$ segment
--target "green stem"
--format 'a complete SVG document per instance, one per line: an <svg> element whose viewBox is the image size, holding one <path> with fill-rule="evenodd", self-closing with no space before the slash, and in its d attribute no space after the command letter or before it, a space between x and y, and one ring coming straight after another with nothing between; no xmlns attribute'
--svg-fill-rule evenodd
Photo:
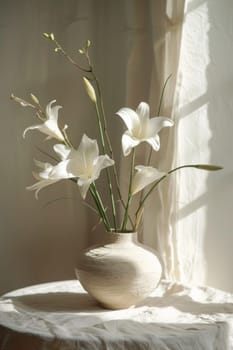
<svg viewBox="0 0 233 350"><path fill-rule="evenodd" d="M122 227L121 229L123 233L126 229L127 222L129 217L128 210L129 212L129 206L131 201L132 195L132 182L134 170L135 154L135 150L133 147L132 154L131 166L130 173L130 179L129 184L128 197L125 212L124 218L123 219Z"/></svg>
<svg viewBox="0 0 233 350"><path fill-rule="evenodd" d="M162 103L164 94L167 84L169 80L172 76L172 74L170 74L167 78L163 86L162 93L161 93L159 105L158 110L158 115L160 114Z"/></svg>
<svg viewBox="0 0 233 350"><path fill-rule="evenodd" d="M94 183L90 185L90 192L96 205L96 206L101 217L105 226L106 230L109 231L111 230L111 227L107 217L105 211L101 198L98 192Z"/></svg>
<svg viewBox="0 0 233 350"><path fill-rule="evenodd" d="M88 57L88 61L93 79L96 83L97 91L100 103L101 112L103 121L103 131L106 138L107 144L109 150L110 156L113 160L115 159L110 139L108 132L107 123L105 113L104 105L100 86L99 82L94 72L90 62L89 55ZM121 194L119 180L117 174L116 165L114 162L113 168L113 172L117 191L119 199L124 209L126 210L126 205L123 199ZM129 219L132 226L133 226L133 222L130 216L129 215Z"/></svg>
<svg viewBox="0 0 233 350"><path fill-rule="evenodd" d="M59 52L63 54L63 55L68 61L81 70L85 72L90 72L90 69L87 69L78 64L71 56L67 54L67 53L56 39L54 39L53 42L55 43L56 47L59 50L56 52Z"/></svg>
<svg viewBox="0 0 233 350"><path fill-rule="evenodd" d="M101 109L103 117L103 121L104 131L106 138L110 156L112 159L115 159L110 139L108 132L107 124L106 119L103 101L100 85L98 81L98 80L94 74L95 73L92 73L96 84L99 97ZM113 167L116 186L119 198L124 207L125 205L125 203L123 201L121 193L116 168L116 166L115 163Z"/></svg>
<svg viewBox="0 0 233 350"><path fill-rule="evenodd" d="M84 49L87 60L89 68L87 69L81 66L66 52L54 37L53 40L56 46L56 51L60 51L69 62L79 69L84 72L90 73L95 81L97 87L103 119L103 127L102 125L101 118L98 107L96 102L96 109L98 121L98 124L100 132L101 140L104 152L105 152L105 144L104 135L105 135L111 157L114 161L113 153L109 136L107 131L107 127L102 96L100 86L98 81L93 71L93 67L90 60L87 47L85 50ZM116 217L116 213L114 197L112 185L110 173L108 169L106 169L107 173L109 187L111 200L111 204L112 210L115 229L117 229ZM114 163L113 167L117 190L122 205L126 208L123 200L121 195L119 183L117 176L116 168ZM131 223L132 223L131 217L130 219Z"/></svg>
<svg viewBox="0 0 233 350"><path fill-rule="evenodd" d="M158 117L160 114L161 108L164 95L165 90L168 82L172 75L171 73L167 78L163 86L159 102L159 105L157 113ZM149 153L147 161L147 166L149 166L151 162L152 154L152 148L151 146ZM143 192L141 192L140 199L139 203L141 203L142 200ZM140 208L139 208L136 215L136 222L137 220L137 216L139 212Z"/></svg>
<svg viewBox="0 0 233 350"><path fill-rule="evenodd" d="M160 114L161 108L164 94L167 84L172 75L171 73L167 78L163 86L162 91L160 96L159 105L157 113L158 117ZM147 166L149 166L151 162L152 154L153 151L151 146L149 153L147 161ZM141 203L143 195L143 192L141 192L140 199L139 203ZM137 214L136 216L136 222L137 220Z"/></svg>
<svg viewBox="0 0 233 350"><path fill-rule="evenodd" d="M116 218L116 214L115 201L113 191L111 178L109 169L107 167L106 170L107 178L109 190L111 202L112 213L113 217L115 231L117 228ZM97 102L96 101L95 106L96 110L97 118L100 134L103 151L105 153L106 153L106 149L104 136L102 123L101 122L101 118Z"/></svg>
<svg viewBox="0 0 233 350"><path fill-rule="evenodd" d="M95 104L95 108L96 112L98 125L100 134L101 141L102 147L104 154L106 151L105 141L104 137L103 128L101 121L101 118L97 102Z"/></svg>
<svg viewBox="0 0 233 350"><path fill-rule="evenodd" d="M43 121L43 122L46 121L47 118L45 113L42 109L42 108L39 103L36 106L27 101L20 98L11 94L10 98L16 102L20 104L31 108L37 111L36 115L38 118L39 119Z"/></svg>
<svg viewBox="0 0 233 350"><path fill-rule="evenodd" d="M159 116L160 114L163 98L166 87L168 82L172 75L171 73L167 78L163 86L162 92L160 98L158 110L157 115ZM147 166L149 166L151 161L152 153L152 148L150 148L150 150L147 162Z"/></svg>

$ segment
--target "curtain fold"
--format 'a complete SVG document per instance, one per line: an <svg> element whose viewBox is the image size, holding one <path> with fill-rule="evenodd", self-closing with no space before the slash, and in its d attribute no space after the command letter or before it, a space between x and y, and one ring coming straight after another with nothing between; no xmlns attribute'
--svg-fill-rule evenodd
<svg viewBox="0 0 233 350"><path fill-rule="evenodd" d="M126 101L129 106L136 107L139 102L144 100L149 103L151 110L151 117L159 114L174 119L174 99L175 89L177 85L177 72L179 61L181 36L184 13L184 1L153 1L143 2L139 2L128 2L128 12L127 22L129 42L128 49L128 62L126 74L127 80ZM173 176L159 186L145 205L144 216L144 222L140 232L140 240L158 250L162 258L164 265L164 275L168 278L179 278L176 252L173 248L176 184ZM171 169L175 162L174 158L176 143L176 127L168 130L161 130L161 147L158 153L154 151L151 164L163 171L167 171ZM138 163L143 164L147 161L149 149L145 146L141 146L137 151L137 159ZM161 108L159 112L160 101L165 81L169 78L163 95ZM129 7L136 3L138 7L134 9L137 15Z"/></svg>

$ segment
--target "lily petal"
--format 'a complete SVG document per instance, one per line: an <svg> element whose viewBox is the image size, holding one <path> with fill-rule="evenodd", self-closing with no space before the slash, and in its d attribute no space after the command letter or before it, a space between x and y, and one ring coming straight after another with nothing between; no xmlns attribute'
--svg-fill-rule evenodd
<svg viewBox="0 0 233 350"><path fill-rule="evenodd" d="M58 105L53 107L52 108L52 103L53 105L56 101L57 100L52 100L46 107L46 114L47 118L56 122L57 122L58 118L58 113L59 109L60 109L63 107Z"/></svg>
<svg viewBox="0 0 233 350"><path fill-rule="evenodd" d="M132 182L132 186L131 191L133 195L140 191L150 184L162 177L167 173L161 172L155 168L148 166L142 166L140 165L134 168L137 170L137 171L133 178Z"/></svg>
<svg viewBox="0 0 233 350"><path fill-rule="evenodd" d="M92 167L93 165L94 160L98 157L99 153L98 145L96 140L91 139L85 134L84 134L81 140L79 147L77 151L82 158L83 162L86 166L87 169Z"/></svg>
<svg viewBox="0 0 233 350"><path fill-rule="evenodd" d="M67 167L69 160L65 160L60 162L52 168L49 175L50 179L64 179L76 177L71 173L70 174L67 170Z"/></svg>
<svg viewBox="0 0 233 350"><path fill-rule="evenodd" d="M56 121L51 119L52 120L47 120L46 122L41 125L40 130L43 133L47 135L57 139L61 141L65 140L64 139L64 137L58 126Z"/></svg>
<svg viewBox="0 0 233 350"><path fill-rule="evenodd" d="M45 162L37 161L39 160L34 159L34 162L37 167L43 170L52 169L53 166L49 163Z"/></svg>
<svg viewBox="0 0 233 350"><path fill-rule="evenodd" d="M34 125L29 127L28 127L24 130L23 134L23 138L25 138L27 132L30 130L40 129L41 127L41 125Z"/></svg>
<svg viewBox="0 0 233 350"><path fill-rule="evenodd" d="M164 117L160 116L152 118L149 121L149 126L148 135L149 137L154 136L159 133L162 128L165 127L170 127L174 125L174 122L169 118Z"/></svg>
<svg viewBox="0 0 233 350"><path fill-rule="evenodd" d="M94 176L96 180L99 176L101 171L102 170L107 167L111 166L115 163L114 162L108 155L101 155L103 156L99 156L94 163L95 172Z"/></svg>
<svg viewBox="0 0 233 350"><path fill-rule="evenodd" d="M127 107L120 109L116 114L121 117L124 122L130 133L133 133L136 129L137 131L140 124L140 120L139 117L135 111L129 108L125 108Z"/></svg>
<svg viewBox="0 0 233 350"><path fill-rule="evenodd" d="M61 160L63 160L68 159L72 151L72 149L63 144L55 144L53 147L54 151L60 156Z"/></svg>
<svg viewBox="0 0 233 350"><path fill-rule="evenodd" d="M36 183L30 186L26 187L27 190L35 190L35 195L36 199L38 199L38 195L40 190L43 189L43 188L55 183L60 180L51 180L45 179L47 180L43 180L39 181Z"/></svg>
<svg viewBox="0 0 233 350"><path fill-rule="evenodd" d="M136 110L136 112L139 117L141 122L146 122L149 118L150 113L150 109L149 105L145 102L141 102L138 106Z"/></svg>
<svg viewBox="0 0 233 350"><path fill-rule="evenodd" d="M79 178L77 183L79 187L80 193L83 199L85 200L88 190L92 182L93 182L92 179L85 179Z"/></svg>
<svg viewBox="0 0 233 350"><path fill-rule="evenodd" d="M128 156L133 148L137 146L141 141L130 136L127 131L123 134L122 139L122 147L124 156Z"/></svg>
<svg viewBox="0 0 233 350"><path fill-rule="evenodd" d="M158 151L160 148L160 139L159 135L155 135L155 137L153 137L149 138L145 141L150 144L155 151Z"/></svg>

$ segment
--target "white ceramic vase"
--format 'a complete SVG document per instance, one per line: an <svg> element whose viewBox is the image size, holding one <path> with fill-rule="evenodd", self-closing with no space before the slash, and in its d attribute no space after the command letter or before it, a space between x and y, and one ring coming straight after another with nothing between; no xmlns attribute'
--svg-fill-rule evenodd
<svg viewBox="0 0 233 350"><path fill-rule="evenodd" d="M156 252L137 242L137 233L124 233L106 232L104 240L101 244L93 246L84 251L79 258L77 264L76 273L77 277L85 290L103 306L109 309L121 309L130 307L137 304L148 296L157 286L161 278L162 270L161 264Z"/></svg>

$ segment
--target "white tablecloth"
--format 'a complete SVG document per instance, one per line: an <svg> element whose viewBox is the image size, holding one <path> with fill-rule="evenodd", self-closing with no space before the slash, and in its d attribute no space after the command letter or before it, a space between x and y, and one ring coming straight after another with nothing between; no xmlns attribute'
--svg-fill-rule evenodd
<svg viewBox="0 0 233 350"><path fill-rule="evenodd" d="M0 300L0 350L44 350L57 349L71 350L75 349L92 350L98 349L117 350L125 349L142 350L150 349L163 350L187 350L191 349L202 350L218 350L233 349L233 295L207 287L192 288L180 284L163 281L153 294L137 307L124 310L111 311L102 308L83 290L78 280L48 283L29 287L6 294Z"/></svg>

